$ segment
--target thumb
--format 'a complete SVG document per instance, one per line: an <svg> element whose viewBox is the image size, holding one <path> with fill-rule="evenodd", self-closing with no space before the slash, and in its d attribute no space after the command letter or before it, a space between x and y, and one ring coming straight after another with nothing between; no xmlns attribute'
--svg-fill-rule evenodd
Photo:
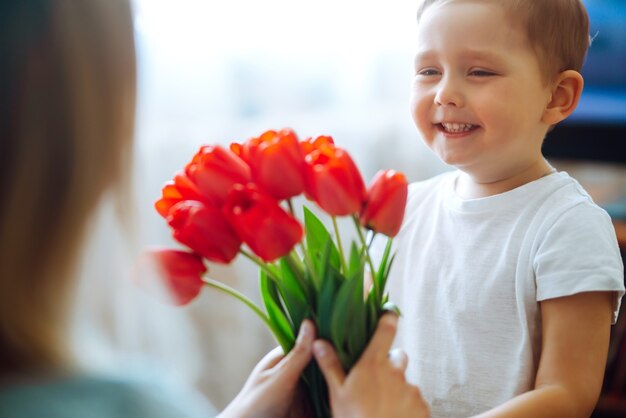
<svg viewBox="0 0 626 418"><path fill-rule="evenodd" d="M375 362L387 359L397 330L398 318L396 314L390 313L385 313L380 319L376 328L376 330L372 338L358 362Z"/></svg>
<svg viewBox="0 0 626 418"><path fill-rule="evenodd" d="M301 325L296 344L288 354L282 359L278 365L278 367L284 379L296 381L299 377L304 369L309 363L312 357L312 346L315 335L315 330L311 320L304 320Z"/></svg>
<svg viewBox="0 0 626 418"><path fill-rule="evenodd" d="M326 380L330 392L335 392L342 386L346 376L339 359L334 349L327 341L321 340L316 340L313 345L313 352L316 360Z"/></svg>

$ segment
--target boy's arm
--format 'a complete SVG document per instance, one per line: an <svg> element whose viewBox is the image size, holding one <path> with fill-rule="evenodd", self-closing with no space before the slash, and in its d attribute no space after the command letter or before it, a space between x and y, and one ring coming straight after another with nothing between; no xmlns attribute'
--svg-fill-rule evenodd
<svg viewBox="0 0 626 418"><path fill-rule="evenodd" d="M511 417L536 417L564 418L589 417L596 404L601 390L609 343L610 327L613 307L612 300L614 296L612 292L584 292L576 295L541 301L542 329L542 340L541 355L534 390L524 393L497 407L478 416L482 418Z"/></svg>

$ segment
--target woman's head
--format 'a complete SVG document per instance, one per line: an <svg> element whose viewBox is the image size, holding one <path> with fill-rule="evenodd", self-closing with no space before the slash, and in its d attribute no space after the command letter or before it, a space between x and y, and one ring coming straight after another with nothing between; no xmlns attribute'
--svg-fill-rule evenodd
<svg viewBox="0 0 626 418"><path fill-rule="evenodd" d="M122 188L131 158L135 105L135 54L131 14L128 0L23 0L5 3L0 8L0 93L0 187L4 198L0 210L0 372L50 366L60 361L59 339L65 300L87 222L102 194L110 188Z"/></svg>

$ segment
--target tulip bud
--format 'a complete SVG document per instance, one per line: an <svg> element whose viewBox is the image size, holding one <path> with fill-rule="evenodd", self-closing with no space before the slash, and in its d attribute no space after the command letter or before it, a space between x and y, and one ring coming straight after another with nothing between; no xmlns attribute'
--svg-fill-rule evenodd
<svg viewBox="0 0 626 418"><path fill-rule="evenodd" d="M135 267L133 278L139 286L158 296L165 296L165 300L179 306L184 305L195 299L202 289L203 283L201 277L207 270L200 255L183 251L175 250L162 249L148 251L142 255Z"/></svg>
<svg viewBox="0 0 626 418"><path fill-rule="evenodd" d="M306 188L307 196L311 197L324 211L333 216L342 216L360 212L365 196L365 186L360 173L348 153L342 149L331 146L323 146L318 149L314 150L305 157L306 167Z"/></svg>
<svg viewBox="0 0 626 418"><path fill-rule="evenodd" d="M404 215L408 192L408 184L404 174L389 170L384 171L380 170L375 176L368 190L366 203L361 212L360 219L361 225L390 237L394 237L399 232Z"/></svg>
<svg viewBox="0 0 626 418"><path fill-rule="evenodd" d="M176 204L170 209L167 220L173 231L173 237L178 241L209 260L215 262L227 264L237 255L241 245L241 241L231 226L225 218L221 210L197 201L185 200Z"/></svg>
<svg viewBox="0 0 626 418"><path fill-rule="evenodd" d="M294 246L302 239L303 229L298 220L284 210L275 199L262 192L251 183L245 186L239 185L234 186L230 193L224 206L224 214L234 228L239 236L255 254L265 261L271 262L289 253Z"/></svg>
<svg viewBox="0 0 626 418"><path fill-rule="evenodd" d="M304 157L296 135L291 129L284 129L278 132L271 130L267 131L257 138L251 138L242 145L236 143L231 145L231 150L241 157L250 167L252 179L261 190L278 200L286 199L301 194L304 189Z"/></svg>
<svg viewBox="0 0 626 418"><path fill-rule="evenodd" d="M251 178L250 168L241 158L231 151L219 146L203 146L186 167L185 170L186 177L190 179L203 197L204 201L216 207L222 206L231 187L235 184L245 184L249 182Z"/></svg>

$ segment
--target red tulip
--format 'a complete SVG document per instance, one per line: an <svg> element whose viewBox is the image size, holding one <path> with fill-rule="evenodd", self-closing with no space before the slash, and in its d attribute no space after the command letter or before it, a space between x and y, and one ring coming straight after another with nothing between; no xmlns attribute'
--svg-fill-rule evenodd
<svg viewBox="0 0 626 418"><path fill-rule="evenodd" d="M155 207L157 211L161 216L166 217L168 216L170 208L177 203L184 199L181 194L174 183L175 182L169 181L164 186L162 190L162 197L155 202Z"/></svg>
<svg viewBox="0 0 626 418"><path fill-rule="evenodd" d="M251 183L245 186L237 185L232 188L224 207L224 213L237 232L239 236L250 248L255 254L265 261L271 262L289 253L294 246L302 239L303 229L298 220L284 210L275 199L262 192Z"/></svg>
<svg viewBox="0 0 626 418"><path fill-rule="evenodd" d="M173 237L178 241L209 260L220 263L229 263L237 254L241 245L241 241L222 213L220 209L192 200L185 200L176 204L170 209L167 219L169 224L173 229Z"/></svg>
<svg viewBox="0 0 626 418"><path fill-rule="evenodd" d="M252 138L241 145L236 143L231 145L231 150L249 164L253 181L257 184L260 189L279 200L285 199L301 194L304 189L304 157L296 135L291 129L284 129L278 132L271 130L267 131L257 138Z"/></svg>
<svg viewBox="0 0 626 418"><path fill-rule="evenodd" d="M399 232L404 215L408 191L408 184L405 176L401 173L390 170L382 171L381 169L375 176L368 190L366 204L361 212L360 219L361 225L390 237L394 237Z"/></svg>
<svg viewBox="0 0 626 418"><path fill-rule="evenodd" d="M185 173L181 171L175 174L174 181L167 181L162 190L162 197L155 202L155 207L161 216L167 218L170 208L182 200L192 200L204 202L210 205L212 202L204 197L194 183L187 177Z"/></svg>
<svg viewBox="0 0 626 418"><path fill-rule="evenodd" d="M219 146L203 146L186 167L185 170L186 177L194 184L205 202L217 207L222 206L231 187L235 184L245 184L251 180L250 168L241 158L231 151Z"/></svg>
<svg viewBox="0 0 626 418"><path fill-rule="evenodd" d="M163 290L167 291L166 300L178 306L187 304L195 298L201 291L203 284L201 277L207 270L203 262L202 257L197 254L176 250L161 249L148 251L142 255L136 267L134 278L140 286L159 295L163 295ZM158 278L159 282L155 283L153 278ZM160 281L165 286L157 286Z"/></svg>
<svg viewBox="0 0 626 418"><path fill-rule="evenodd" d="M347 152L339 148L326 145L310 152L305 158L306 164L306 187L307 195L317 202L322 209L332 216L341 216L360 212L365 196L365 186L361 175L353 161Z"/></svg>
<svg viewBox="0 0 626 418"><path fill-rule="evenodd" d="M334 147L334 139L330 136L319 136L315 138L308 138L300 142L300 144L302 151L305 156L309 154L314 151L326 146Z"/></svg>
<svg viewBox="0 0 626 418"><path fill-rule="evenodd" d="M310 137L300 142L301 148L306 162L306 156L313 152L325 147L334 147L334 139L330 136L319 136L315 138ZM311 195L309 191L310 187L307 186L307 176L306 172L307 170L305 165L305 188L304 193L306 198L313 201L316 199Z"/></svg>

